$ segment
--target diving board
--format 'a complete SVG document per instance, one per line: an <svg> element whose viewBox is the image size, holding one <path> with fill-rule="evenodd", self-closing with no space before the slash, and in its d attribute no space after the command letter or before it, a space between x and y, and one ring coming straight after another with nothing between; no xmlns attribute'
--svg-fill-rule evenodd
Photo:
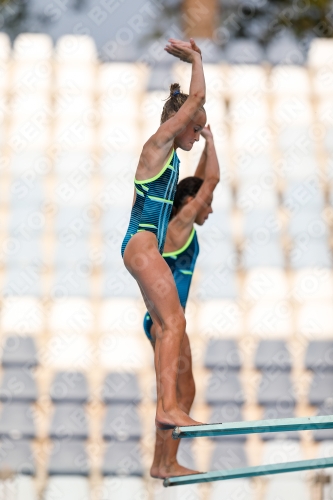
<svg viewBox="0 0 333 500"><path fill-rule="evenodd" d="M333 415L325 416L249 421L238 422L175 427L172 434L173 439L185 438L206 437L225 436L245 434L311 430L328 429L333 429ZM333 457L324 458L277 464L272 464L243 468L208 472L197 474L166 478L163 483L165 487L232 479L241 478L248 478L267 475L302 471L307 470L328 468L333 467Z"/></svg>
<svg viewBox="0 0 333 500"><path fill-rule="evenodd" d="M163 483L165 487L190 484L232 479L241 478L248 478L267 475L301 471L308 470L328 468L333 467L333 457L317 459L285 463L258 466L226 470L214 471L197 474L166 478Z"/></svg>
<svg viewBox="0 0 333 500"><path fill-rule="evenodd" d="M310 430L333 429L333 415L321 416L297 418L275 419L268 420L248 421L225 423L175 427L172 434L173 439L184 438L207 437L225 436L245 434L281 432Z"/></svg>

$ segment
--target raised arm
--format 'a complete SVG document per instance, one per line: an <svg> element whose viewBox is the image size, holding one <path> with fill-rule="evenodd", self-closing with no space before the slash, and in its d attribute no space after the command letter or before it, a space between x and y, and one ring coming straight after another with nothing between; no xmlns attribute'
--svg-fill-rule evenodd
<svg viewBox="0 0 333 500"><path fill-rule="evenodd" d="M206 95L205 81L204 76L200 49L196 45L192 38L189 43L177 40L169 39L170 44L166 46L165 50L172 55L192 64L192 70L190 87L189 91L189 95L186 101L174 115L160 126L156 133L151 137L157 146L162 147L170 144L178 134L182 132L194 116L205 103Z"/></svg>
<svg viewBox="0 0 333 500"><path fill-rule="evenodd" d="M197 194L190 202L186 204L182 210L178 213L179 223L186 224L193 223L200 209L210 203L211 203L213 192L220 179L220 170L212 133L209 126L208 126L203 129L201 133L206 140L205 148L198 165L195 174L197 177L197 172L199 173L198 177L203 178L204 181Z"/></svg>
<svg viewBox="0 0 333 500"><path fill-rule="evenodd" d="M195 171L194 176L204 180L205 176L205 172L207 156L207 142L206 140L205 146L202 152L199 162Z"/></svg>
<svg viewBox="0 0 333 500"><path fill-rule="evenodd" d="M210 140L214 140L211 132L210 125L208 125L201 131L201 135L205 138L205 146L202 152L199 162L195 171L194 176L199 178L203 180L205 179L205 175L207 159L207 152L209 141ZM213 145L214 145L214 141L213 141ZM215 150L215 145L214 148Z"/></svg>

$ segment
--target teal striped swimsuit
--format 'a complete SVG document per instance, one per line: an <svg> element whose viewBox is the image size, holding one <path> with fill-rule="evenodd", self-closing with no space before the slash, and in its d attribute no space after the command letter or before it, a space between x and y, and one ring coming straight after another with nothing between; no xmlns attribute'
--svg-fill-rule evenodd
<svg viewBox="0 0 333 500"><path fill-rule="evenodd" d="M193 227L190 237L184 246L179 250L167 253L163 253L163 257L167 263L174 277L180 301L181 305L185 309L188 297L193 274L199 251L199 245L195 229Z"/></svg>
<svg viewBox="0 0 333 500"><path fill-rule="evenodd" d="M170 217L179 175L179 159L175 150L173 150L167 162L160 172L155 177L141 181L134 179L136 194L136 198L132 209L128 228L121 247L121 253L123 257L127 243L134 234L143 231L148 231L154 233L157 239L159 252L162 254L164 246L167 229Z"/></svg>

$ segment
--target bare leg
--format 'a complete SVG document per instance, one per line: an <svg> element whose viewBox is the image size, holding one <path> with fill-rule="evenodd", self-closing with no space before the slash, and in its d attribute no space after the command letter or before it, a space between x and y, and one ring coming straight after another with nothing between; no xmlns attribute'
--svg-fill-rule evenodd
<svg viewBox="0 0 333 500"><path fill-rule="evenodd" d="M177 289L170 269L158 251L156 238L151 232L136 233L128 243L124 253L124 264L137 281L143 293L143 296L154 323L161 325L156 333L155 352L155 364L157 383L157 400L156 425L163 429L170 429L176 426L196 425L200 423L192 419L179 405L177 399L177 387L178 367L182 341L185 333L185 317L179 301Z"/></svg>
<svg viewBox="0 0 333 500"><path fill-rule="evenodd" d="M172 430L162 431L156 428L156 438L153 462L150 472L151 476L157 478L164 478L166 477L193 474L198 472L180 465L177 461L177 452L181 441L172 439ZM178 400L180 408L188 414L189 414L195 395L195 387L192 369L192 359L188 335L185 333L181 347L181 351L179 373L177 386ZM151 334L154 340L156 337L156 327L153 325L151 329ZM152 345L154 349L154 341Z"/></svg>

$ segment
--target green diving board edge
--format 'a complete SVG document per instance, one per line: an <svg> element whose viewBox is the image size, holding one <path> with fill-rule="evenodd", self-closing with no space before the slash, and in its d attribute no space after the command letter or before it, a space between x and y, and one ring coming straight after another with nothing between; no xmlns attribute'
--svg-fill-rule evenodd
<svg viewBox="0 0 333 500"><path fill-rule="evenodd" d="M227 423L211 424L175 427L172 434L173 439L184 438L206 437L225 436L246 434L280 432L295 431L310 430L333 429L333 415L323 416L296 418L276 419L252 421L247 421Z"/></svg>
<svg viewBox="0 0 333 500"><path fill-rule="evenodd" d="M182 476L166 478L163 483L164 487L191 484L209 482L241 478L248 478L274 474L278 474L292 472L297 472L307 470L320 469L333 467L333 457L324 458L283 463L242 468L237 469L214 471L197 474Z"/></svg>

